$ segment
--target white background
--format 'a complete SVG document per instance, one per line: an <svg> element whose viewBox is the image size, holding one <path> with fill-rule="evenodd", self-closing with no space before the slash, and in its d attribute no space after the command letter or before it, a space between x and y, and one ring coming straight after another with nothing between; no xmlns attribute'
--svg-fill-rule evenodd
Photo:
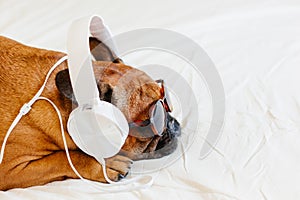
<svg viewBox="0 0 300 200"><path fill-rule="evenodd" d="M114 194L101 194L78 180L71 180L23 189L16 189L0 193L0 199L157 199L196 199L227 200L232 199L263 200L300 199L300 89L300 2L296 0L208 0L188 1L154 0L150 1L132 0L118 0L114 1L102 0L69 0L59 1L31 0L23 1L13 0L7 1L1 0L0 5L0 34L29 45L49 49L65 51L67 29L73 19L90 14L101 15L114 34L145 27L166 28L188 36L204 48L215 64L224 83L226 98L226 119L224 129L218 144L211 154L203 160L199 159L199 145L202 141L198 137L184 157L171 166L156 174L154 186L147 190Z"/></svg>

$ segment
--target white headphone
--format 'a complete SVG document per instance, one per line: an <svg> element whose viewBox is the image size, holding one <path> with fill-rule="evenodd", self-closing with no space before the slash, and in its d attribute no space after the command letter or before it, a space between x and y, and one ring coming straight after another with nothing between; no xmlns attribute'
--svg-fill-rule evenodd
<svg viewBox="0 0 300 200"><path fill-rule="evenodd" d="M89 17L81 18L72 23L69 30L67 44L69 73L74 95L78 103L78 107L72 111L68 119L67 128L70 136L78 147L87 154L93 156L98 162L102 164L105 179L117 188L107 188L105 184L96 183L97 185L102 186L101 190L110 191L125 191L150 187L154 179L150 176L139 176L123 181L117 183L110 180L106 174L104 158L112 157L118 153L123 145L128 135L129 129L128 123L124 115L117 107L110 103L106 102L100 100L98 90L92 65L92 57L89 46L89 35L93 36L110 48L111 51L117 52L115 47L109 30L98 15ZM77 169L73 168L74 172ZM85 180L80 176L81 179Z"/></svg>
<svg viewBox="0 0 300 200"><path fill-rule="evenodd" d="M102 163L104 158L107 158L113 156L119 152L124 143L129 131L128 123L124 115L117 107L110 103L106 102L100 100L98 90L92 65L92 56L90 52L89 41L89 36L91 35L104 43L112 49L115 50L115 49L112 43L107 41L112 38L108 29L103 23L102 19L97 16L80 18L72 23L68 33L67 49L68 51L68 62L70 78L75 97L78 103L78 107L71 113L67 124L68 132L78 147L88 154L94 157L98 161Z"/></svg>
<svg viewBox="0 0 300 200"><path fill-rule="evenodd" d="M63 57L54 64L49 71L42 86L32 99L21 107L19 112L9 128L6 134L0 150L0 164L2 163L6 144L9 137L15 127L24 115L25 115L31 110L31 106L38 100L46 100L53 106L56 111L59 118L61 131L68 161L73 171L79 178L100 190L111 192L119 192L137 189L147 188L151 186L154 179L150 176L138 176L125 181L115 182L111 181L106 173L106 167L104 158L112 157L118 153L123 145L128 135L129 127L126 118L118 108L111 104L100 100L92 65L92 58L89 46L89 34L103 42L112 50L116 51L113 42L107 40L112 38L108 29L104 24L102 19L98 16L94 16L79 19L73 22L69 30L67 43L68 55ZM87 180L80 175L73 164L69 153L65 137L61 113L55 104L47 98L41 96L41 95L52 72L62 63L68 58L69 71L71 82L75 97L78 103L78 107L71 112L67 124L68 131L73 140L78 147L87 154L93 157L102 165L104 177L108 182L113 184L112 186Z"/></svg>

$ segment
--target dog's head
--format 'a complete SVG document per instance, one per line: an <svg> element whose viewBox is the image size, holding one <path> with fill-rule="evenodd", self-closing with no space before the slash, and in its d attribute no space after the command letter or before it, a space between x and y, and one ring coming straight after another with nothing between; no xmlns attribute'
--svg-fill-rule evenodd
<svg viewBox="0 0 300 200"><path fill-rule="evenodd" d="M180 125L176 119L171 116L164 98L166 94L162 85L153 80L144 72L124 64L121 59L117 58L114 53L109 50L109 48L99 41L91 37L90 44L92 53L96 61L93 61L93 65L101 100L109 102L113 104L121 110L125 116L129 124L129 135L124 144L120 153L134 160L160 158L173 152L177 146L177 138L181 132ZM63 96L71 100L76 104L76 100L73 95L73 91L70 81L68 70L63 70L58 73L56 77L56 84L58 89ZM164 129L158 134L153 124L164 124Z"/></svg>

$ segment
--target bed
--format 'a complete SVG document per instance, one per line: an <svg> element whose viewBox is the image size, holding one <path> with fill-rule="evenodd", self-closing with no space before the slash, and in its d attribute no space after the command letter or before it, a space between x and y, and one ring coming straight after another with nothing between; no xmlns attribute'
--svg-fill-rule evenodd
<svg viewBox="0 0 300 200"><path fill-rule="evenodd" d="M249 0L239 1L235 0L223 1L218 0L182 1L140 1L136 0L128 1L88 0L42 1L32 0L22 1L0 1L0 31L2 35L32 46L66 52L66 40L68 27L73 20L79 17L92 14L100 15L115 35L138 29L145 28L167 29L187 37L199 45L207 54L218 72L224 91L225 114L220 135L209 143L212 149L204 157L201 153L201 148L207 141L207 132L211 124L212 103L205 81L201 81L185 64L179 65L180 61L174 60L163 63L168 58L163 56L151 60L153 52L143 52L137 56L128 55L126 61L133 66L145 65L151 63L174 66L174 70L181 74L193 90L199 111L199 125L195 134L182 139L184 146L179 146L178 151L185 149L173 160L154 161L145 165L159 166L163 161L165 165L159 170L143 170L154 177L153 186L143 190L114 193L104 193L79 180L68 180L22 189L14 189L0 193L0 199L52 199L174 199L221 200L246 199L253 200L300 199L300 169L300 81L299 77L300 71L300 2L295 0ZM185 123L191 119L188 114L182 115L175 111L183 125L183 130L188 130ZM182 96L186 95L182 90Z"/></svg>

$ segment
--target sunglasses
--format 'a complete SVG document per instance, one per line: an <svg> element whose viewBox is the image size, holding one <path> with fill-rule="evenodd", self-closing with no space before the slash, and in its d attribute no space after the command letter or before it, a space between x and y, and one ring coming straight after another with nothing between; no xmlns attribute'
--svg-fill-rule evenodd
<svg viewBox="0 0 300 200"><path fill-rule="evenodd" d="M162 80L157 80L156 83L160 85L161 90L160 90L162 98L158 100L152 105L151 106L149 110L149 114L150 118L146 120L142 121L136 121L129 123L129 127L131 128L136 127L146 127L150 126L152 130L155 135L162 136L163 133L166 128L167 124L167 112L172 112L172 107L169 94L167 90L164 86L164 81Z"/></svg>

